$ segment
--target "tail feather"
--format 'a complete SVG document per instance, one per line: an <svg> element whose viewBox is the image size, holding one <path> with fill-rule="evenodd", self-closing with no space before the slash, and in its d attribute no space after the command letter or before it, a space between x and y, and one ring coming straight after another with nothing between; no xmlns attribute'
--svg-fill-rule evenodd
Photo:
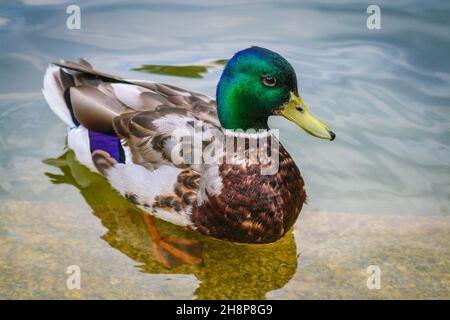
<svg viewBox="0 0 450 320"><path fill-rule="evenodd" d="M51 65L47 68L44 78L42 92L50 107L59 118L69 126L67 139L68 147L74 151L78 160L96 172L97 170L92 160L92 152L100 150L109 154L118 162L128 162L131 157L130 152L122 143L115 133L113 127L113 119L125 111L128 107L119 100L114 91L113 84L120 82L120 78L96 71L87 61L80 59L80 63L66 62Z"/></svg>
<svg viewBox="0 0 450 320"><path fill-rule="evenodd" d="M126 106L118 100L111 84L125 81L118 77L97 71L84 59L77 63L64 61L50 65L45 74L42 92L50 107L59 118L72 128L81 125L90 130L107 133L114 133L112 125L113 118L126 110Z"/></svg>
<svg viewBox="0 0 450 320"><path fill-rule="evenodd" d="M43 86L42 92L47 102L54 113L64 122L70 127L75 127L76 124L72 116L69 108L64 98L64 94L65 90L61 77L60 68L51 64L47 69L44 77Z"/></svg>
<svg viewBox="0 0 450 320"><path fill-rule="evenodd" d="M108 82L125 83L132 84L132 83L120 77L103 72L97 70L92 67L86 60L80 59L80 63L78 63L67 61L63 61L52 63L59 67L64 68L65 71L74 75L77 73L82 75L80 78L81 81L83 77L88 77L90 76L94 78L102 80Z"/></svg>

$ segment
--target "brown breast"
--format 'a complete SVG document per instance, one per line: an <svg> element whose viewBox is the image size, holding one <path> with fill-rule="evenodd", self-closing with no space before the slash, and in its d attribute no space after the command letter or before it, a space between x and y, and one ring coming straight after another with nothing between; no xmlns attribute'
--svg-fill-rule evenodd
<svg viewBox="0 0 450 320"><path fill-rule="evenodd" d="M280 144L279 169L275 175L262 175L258 164L241 165L233 164L223 164L218 168L223 182L223 187L220 193L208 196L208 200L198 206L194 206L191 219L199 231L209 236L224 240L243 243L269 243L278 240L289 230L296 220L306 199L306 193L304 187L304 182L295 163L286 150Z"/></svg>

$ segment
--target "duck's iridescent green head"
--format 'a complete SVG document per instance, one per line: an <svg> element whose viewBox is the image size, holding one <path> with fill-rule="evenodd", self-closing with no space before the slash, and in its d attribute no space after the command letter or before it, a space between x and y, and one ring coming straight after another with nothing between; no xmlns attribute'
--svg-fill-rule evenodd
<svg viewBox="0 0 450 320"><path fill-rule="evenodd" d="M297 92L297 81L295 71L286 59L274 52L263 48L252 47L236 53L229 61L224 70L217 88L217 101L219 118L223 127L229 129L267 128L267 121L269 116L284 103L288 102L291 92Z"/></svg>
<svg viewBox="0 0 450 320"><path fill-rule="evenodd" d="M312 117L298 95L297 82L295 71L289 62L279 54L264 48L252 47L238 52L230 59L225 67L218 85L216 94L219 119L223 128L230 129L266 129L269 116L274 115L281 115L296 123L308 132L320 138L332 140L335 136L326 125Z"/></svg>

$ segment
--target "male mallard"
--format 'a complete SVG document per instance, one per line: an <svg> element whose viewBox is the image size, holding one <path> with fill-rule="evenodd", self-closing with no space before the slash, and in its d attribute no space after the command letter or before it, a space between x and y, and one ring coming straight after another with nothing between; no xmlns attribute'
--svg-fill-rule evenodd
<svg viewBox="0 0 450 320"><path fill-rule="evenodd" d="M279 145L279 169L271 174L261 174L263 164L241 161L203 164L175 163L172 152L176 144L172 133L178 129L186 129L192 134L192 123L200 120L204 128L219 130L227 136L238 136L247 139L243 148L247 155L251 153L249 141L256 138L267 137L268 133L236 133L238 129L268 130L268 118L272 115L282 115L316 137L333 140L335 135L325 124L312 116L298 94L296 74L288 61L274 51L252 46L235 54L226 64L217 88L217 103L210 97L164 84L138 80L127 80L95 70L84 59L77 63L63 61L50 66L45 75L43 93L52 110L68 125L68 147L74 151L78 160L91 169L104 175L114 188L130 201L154 216L176 224L189 227L214 238L243 243L269 243L280 239L295 223L306 197L304 183L297 166L286 150ZM158 239L166 250L177 253L177 244ZM150 230L156 234L152 218L146 215ZM268 146L259 144L257 148L263 148Z"/></svg>

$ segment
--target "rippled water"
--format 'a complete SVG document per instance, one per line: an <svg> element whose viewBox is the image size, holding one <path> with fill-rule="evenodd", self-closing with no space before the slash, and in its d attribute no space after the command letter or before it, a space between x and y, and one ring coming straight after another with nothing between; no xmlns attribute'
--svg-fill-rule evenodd
<svg viewBox="0 0 450 320"><path fill-rule="evenodd" d="M370 298L415 297L449 297L448 265L450 181L450 30L449 26L450 4L444 1L381 1L382 30L367 30L366 23L368 1L276 1L207 2L203 1L143 1L139 6L117 0L103 1L101 5L88 1L24 0L1 2L0 7L0 246L0 297L133 298L205 298L224 297L251 298L366 297ZM298 164L306 181L309 203L293 233L275 245L261 248L235 246L200 238L205 248L205 266L167 270L155 263L139 215L123 203L100 180L95 190L87 188L96 178L74 165L55 168L43 163L45 159L63 155L65 127L49 110L40 92L44 70L50 61L84 57L100 70L126 77L156 80L213 95L221 69L212 69L202 80L148 74L131 70L141 64L196 64L230 57L234 52L251 45L263 46L279 52L291 62L296 70L303 99L315 113L334 129L338 138L331 143L311 138L283 119L271 119L271 126L282 128L281 139ZM80 264L89 281L80 292L67 291L64 286L65 269L68 264ZM378 263L386 272L386 285L376 293L365 288L365 267ZM65 25L67 4L81 5L82 30L68 30ZM167 234L182 234L186 232L160 222L162 228ZM52 184L46 172L61 175L60 184Z"/></svg>

